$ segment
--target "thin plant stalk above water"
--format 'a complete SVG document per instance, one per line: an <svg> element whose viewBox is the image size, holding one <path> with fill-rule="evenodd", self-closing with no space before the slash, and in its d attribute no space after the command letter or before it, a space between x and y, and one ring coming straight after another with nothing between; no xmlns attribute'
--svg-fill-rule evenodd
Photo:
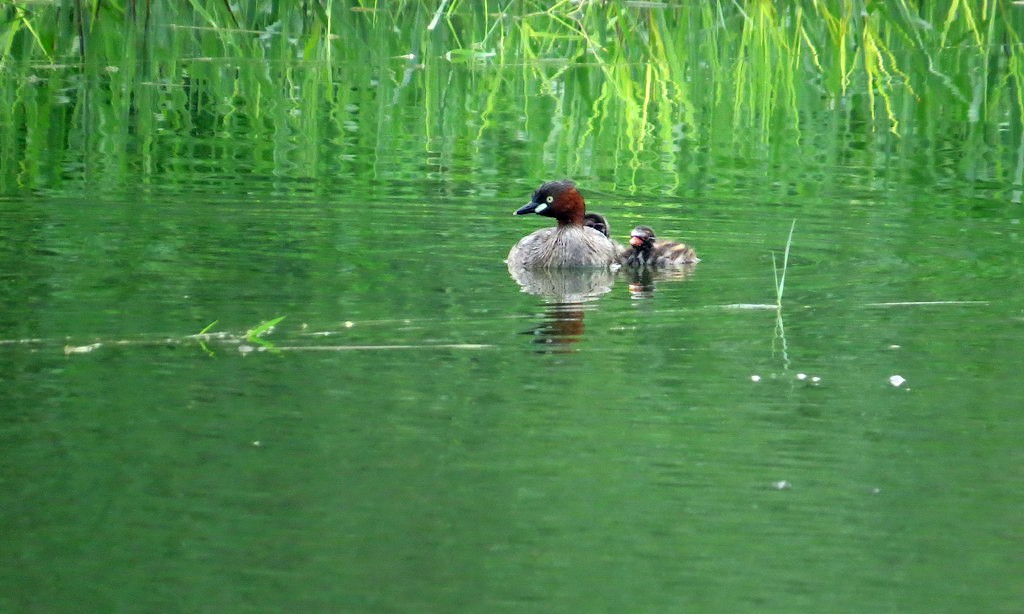
<svg viewBox="0 0 1024 614"><path fill-rule="evenodd" d="M781 311L784 291L786 273L788 268L788 262L796 220L793 219L785 247L781 273L776 263L775 252L772 252L773 272L775 277L776 299L776 306Z"/></svg>
<svg viewBox="0 0 1024 614"><path fill-rule="evenodd" d="M782 302L785 284L785 279L788 268L788 262L796 220L793 219L785 247L781 272L780 271L776 261L775 252L772 252L773 270L775 279L776 299L776 327L775 336L781 346L781 352L784 368L788 368L789 361L782 314Z"/></svg>

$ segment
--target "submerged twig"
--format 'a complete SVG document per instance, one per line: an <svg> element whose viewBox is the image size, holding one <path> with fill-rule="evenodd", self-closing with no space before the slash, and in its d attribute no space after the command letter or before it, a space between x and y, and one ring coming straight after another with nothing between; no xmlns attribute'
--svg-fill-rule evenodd
<svg viewBox="0 0 1024 614"><path fill-rule="evenodd" d="M911 301L889 302L868 303L863 306L870 307L889 307L912 306L967 305L988 305L991 301L983 300L945 300L941 301Z"/></svg>

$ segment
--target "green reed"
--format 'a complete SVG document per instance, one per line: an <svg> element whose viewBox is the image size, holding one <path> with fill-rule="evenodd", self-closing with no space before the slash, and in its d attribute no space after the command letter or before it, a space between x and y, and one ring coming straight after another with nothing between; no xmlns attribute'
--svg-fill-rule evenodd
<svg viewBox="0 0 1024 614"><path fill-rule="evenodd" d="M776 300L776 306L779 311L782 307L782 300L784 292L786 275L788 268L788 264L793 235L795 228L796 220L793 220L790 229L784 251L782 268L780 270L776 262L775 253L772 251L772 257L773 271L775 278Z"/></svg>
<svg viewBox="0 0 1024 614"><path fill-rule="evenodd" d="M443 169L494 155L508 139L502 128L509 116L522 116L538 169L557 169L564 174L613 177L616 184L636 185L637 174L660 172L671 192L693 156L708 151L759 152L783 161L795 156L833 161L849 152L849 139L868 140L893 153L950 142L997 153L993 179L1011 184L1022 174L1014 152L1020 147L1024 109L1024 7L986 0L917 3L906 0L774 3L763 0L690 3L464 2L322 0L292 5L269 0L162 2L127 0L0 3L0 126L0 188L53 183L39 156L57 146L83 152L83 175L100 183L153 174L188 159L219 160L226 172L244 170L242 161L215 143L218 135L248 133L253 157L273 159L283 174L335 173L408 137L439 144L436 162ZM614 168L597 169L593 151L617 151ZM419 105L421 117L396 117L394 107ZM210 136L208 146L176 137L183 134ZM509 99L522 100L522 108L507 108ZM305 135L298 147L287 135Z"/></svg>

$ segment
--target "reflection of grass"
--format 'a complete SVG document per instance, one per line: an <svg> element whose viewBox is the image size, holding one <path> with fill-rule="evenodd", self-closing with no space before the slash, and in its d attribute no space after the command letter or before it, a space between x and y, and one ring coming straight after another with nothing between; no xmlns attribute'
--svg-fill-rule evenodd
<svg viewBox="0 0 1024 614"><path fill-rule="evenodd" d="M289 171L342 173L374 152L394 149L398 135L416 135L441 153L438 168L489 155L485 146L508 149L510 117L522 118L520 129L545 151L523 157L548 171L594 175L593 151L616 161L630 178L653 159L669 185L680 184L688 147L724 149L786 143L795 154L811 123L826 115L841 130L918 135L931 142L964 137L963 117L985 125L967 135L981 146L1013 149L1020 134L993 139L991 134L1021 130L1019 118L1024 111L1024 45L1017 24L1024 9L1012 3L877 1L771 3L762 1L660 3L515 1L505 3L408 0L382 3L354 0L284 4L275 0L159 2L77 0L68 2L0 3L0 125L18 128L0 132L0 151L25 148L6 157L28 159L24 167L0 169L0 189L7 173L38 173L34 160L52 155L51 147L82 142L97 177L136 178L125 151L137 152L146 170L165 168L171 158L181 166L196 153L168 135L219 136L248 133L254 158L273 160ZM230 175L240 163L236 152L212 148L210 154ZM1001 168L1002 178L1012 183L1014 168ZM835 155L848 155L845 143L836 141ZM399 104L420 113L394 113ZM456 144L434 146L437 137ZM338 147L325 156L324 142ZM139 145L123 142L136 134Z"/></svg>

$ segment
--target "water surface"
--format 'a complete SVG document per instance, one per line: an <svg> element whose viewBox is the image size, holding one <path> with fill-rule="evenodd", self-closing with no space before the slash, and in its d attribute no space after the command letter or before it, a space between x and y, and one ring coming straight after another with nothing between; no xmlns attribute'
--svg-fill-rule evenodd
<svg viewBox="0 0 1024 614"><path fill-rule="evenodd" d="M242 124L142 134L103 157L111 125L94 124L93 142L37 153L19 168L9 155L0 203L0 510L0 609L7 611L1015 611L1024 600L1021 352L1024 330L1020 188L992 178L1016 160L1002 144L971 141L977 152L931 143L910 129L903 140L806 115L800 145L727 147L733 136L623 158L620 150L594 151L572 163L538 130L516 137L521 117L504 109L486 120L509 138L477 140L476 124L408 133L406 125L432 126L430 112L414 97L394 106L395 128L380 128L380 108L358 99L345 108L356 143L322 134L316 159L305 159L307 133L280 133L273 148ZM542 180L575 177L592 209L607 215L620 242L638 222L695 245L704 261L674 275L569 275L572 298L525 292L502 263L513 242L551 220L511 216ZM479 76L478 66L451 66L451 98ZM780 310L774 277L796 220ZM598 79L597 67L580 66L566 79ZM246 332L283 315L273 330L255 339Z"/></svg>

